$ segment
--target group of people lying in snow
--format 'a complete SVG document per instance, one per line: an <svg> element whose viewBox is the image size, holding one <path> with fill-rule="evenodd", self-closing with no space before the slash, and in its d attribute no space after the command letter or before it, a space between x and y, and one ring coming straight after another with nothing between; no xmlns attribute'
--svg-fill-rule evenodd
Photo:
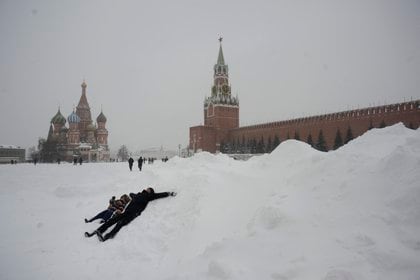
<svg viewBox="0 0 420 280"><path fill-rule="evenodd" d="M98 214L89 220L85 218L85 222L89 223L100 218L102 225L92 232L85 232L85 237L90 237L97 234L98 239L102 242L114 237L122 227L128 224L138 216L139 216L146 207L148 203L153 200L170 196L176 196L177 192L167 192L155 193L153 188L150 187L138 193L123 194L118 200L113 197L110 199L108 208ZM112 230L104 235L103 235L112 225L115 225Z"/></svg>

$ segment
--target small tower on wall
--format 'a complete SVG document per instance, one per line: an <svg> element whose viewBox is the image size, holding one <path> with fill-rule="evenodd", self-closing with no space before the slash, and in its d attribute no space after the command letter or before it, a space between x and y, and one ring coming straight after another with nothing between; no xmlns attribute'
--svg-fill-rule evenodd
<svg viewBox="0 0 420 280"><path fill-rule="evenodd" d="M89 105L87 100L86 91L87 85L85 81L81 84L82 90L82 94L79 101L78 105L76 108L76 114L79 116L80 120L79 124L80 138L81 142L87 142L88 134L88 126L93 123L92 122L91 113Z"/></svg>

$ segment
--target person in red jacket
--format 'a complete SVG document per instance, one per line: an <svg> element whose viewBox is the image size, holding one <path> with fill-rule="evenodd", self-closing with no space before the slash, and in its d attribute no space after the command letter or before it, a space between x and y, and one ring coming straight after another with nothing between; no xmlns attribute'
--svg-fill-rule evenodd
<svg viewBox="0 0 420 280"><path fill-rule="evenodd" d="M131 200L126 206L123 212L119 215L113 217L100 226L98 229L91 233L85 232L85 237L90 237L96 234L101 242L102 242L114 237L122 227L128 224L138 216L139 216L146 207L148 203L153 200L170 196L176 196L176 192L167 192L155 193L153 188L148 188L136 194L130 193ZM115 225L113 229L103 237L104 232L113 225Z"/></svg>

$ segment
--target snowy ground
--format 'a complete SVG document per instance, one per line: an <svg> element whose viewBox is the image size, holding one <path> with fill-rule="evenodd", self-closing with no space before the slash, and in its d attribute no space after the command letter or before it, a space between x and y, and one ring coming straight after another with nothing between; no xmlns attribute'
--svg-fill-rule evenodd
<svg viewBox="0 0 420 280"><path fill-rule="evenodd" d="M223 155L214 156L207 153L201 153L190 159L175 158L165 163L156 161L154 165L145 165L143 172L129 171L126 163L83 164L82 166L41 164L0 165L0 208L1 212L0 249L0 279L262 279L347 279L420 279L420 132L407 129L400 124L389 128L372 130L336 151L327 153L318 152L303 143L292 140L282 143L272 154L253 158L246 162L234 160ZM178 191L178 196L151 202L143 214L126 227L112 240L102 243L95 238L85 238L82 232L94 230L99 223L85 224L83 220L104 209L110 196L139 191L146 186L154 186L157 191Z"/></svg>

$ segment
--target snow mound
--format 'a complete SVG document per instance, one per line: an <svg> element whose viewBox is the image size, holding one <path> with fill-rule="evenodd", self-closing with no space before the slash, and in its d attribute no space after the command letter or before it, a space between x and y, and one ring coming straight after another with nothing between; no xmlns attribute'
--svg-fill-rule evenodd
<svg viewBox="0 0 420 280"><path fill-rule="evenodd" d="M141 277L145 279L280 279L419 279L420 272L420 130L412 131L398 124L384 129L374 129L337 150L326 153L317 151L302 142L291 140L283 142L272 154L253 158L248 161L236 161L224 155L200 153L189 159L174 158L167 162L143 165L143 171L130 172L126 163L70 165L37 165L25 164L0 166L0 206L3 227L0 233L0 279L131 279ZM157 191L177 191L179 196L152 201L142 215L121 230L113 240L101 243L95 238L85 238L82 233L99 227L98 223L85 224L83 218L91 216L104 209L110 196L138 190L147 186L154 186Z"/></svg>

